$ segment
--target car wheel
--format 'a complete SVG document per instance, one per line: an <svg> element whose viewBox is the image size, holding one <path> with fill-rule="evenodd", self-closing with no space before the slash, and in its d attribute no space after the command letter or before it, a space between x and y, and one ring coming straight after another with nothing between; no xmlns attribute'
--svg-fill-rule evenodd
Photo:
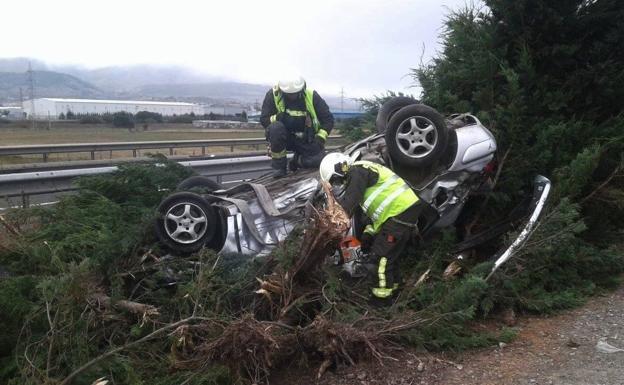
<svg viewBox="0 0 624 385"><path fill-rule="evenodd" d="M198 194L187 192L175 193L164 199L158 208L158 216L155 223L157 236L162 243L175 252L182 253L191 253L197 251L203 247L206 243L211 241L215 233L216 225L216 211Z"/></svg>
<svg viewBox="0 0 624 385"><path fill-rule="evenodd" d="M376 126L377 132L381 134L385 132L387 128L388 123L394 114L402 108L413 104L417 104L420 102L414 98L399 96L401 97L394 97L385 102L380 108L377 115L376 120Z"/></svg>
<svg viewBox="0 0 624 385"><path fill-rule="evenodd" d="M388 128L385 134L386 145L390 155L396 162L404 166L429 166L435 163L447 148L448 132L443 117L434 108L421 104L415 104L404 107L395 113L388 123Z"/></svg>
<svg viewBox="0 0 624 385"><path fill-rule="evenodd" d="M193 189L200 189L212 192L213 191L224 189L222 185L215 181L205 176L192 176L178 183L177 190L181 191L185 191Z"/></svg>

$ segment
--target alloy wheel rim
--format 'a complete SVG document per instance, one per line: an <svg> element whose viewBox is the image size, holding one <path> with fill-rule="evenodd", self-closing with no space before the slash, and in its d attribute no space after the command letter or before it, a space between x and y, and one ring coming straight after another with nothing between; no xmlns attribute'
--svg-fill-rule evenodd
<svg viewBox="0 0 624 385"><path fill-rule="evenodd" d="M184 244L189 244L195 242L205 234L207 230L207 216L203 209L194 203L188 202L183 202L172 206L166 213L163 219L164 223L164 227L169 237L176 242Z"/></svg>
<svg viewBox="0 0 624 385"><path fill-rule="evenodd" d="M397 145L400 151L407 156L413 158L422 158L428 156L434 149L438 141L438 134L434 123L430 120L421 116L414 116L406 119L399 125L395 137Z"/></svg>

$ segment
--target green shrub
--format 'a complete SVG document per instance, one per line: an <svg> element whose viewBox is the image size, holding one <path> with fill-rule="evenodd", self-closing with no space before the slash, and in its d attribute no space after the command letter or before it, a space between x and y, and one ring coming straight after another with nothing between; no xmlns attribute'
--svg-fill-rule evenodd
<svg viewBox="0 0 624 385"><path fill-rule="evenodd" d="M134 128L135 124L133 115L127 112L117 112L113 114L112 115L112 123L114 127L123 128Z"/></svg>

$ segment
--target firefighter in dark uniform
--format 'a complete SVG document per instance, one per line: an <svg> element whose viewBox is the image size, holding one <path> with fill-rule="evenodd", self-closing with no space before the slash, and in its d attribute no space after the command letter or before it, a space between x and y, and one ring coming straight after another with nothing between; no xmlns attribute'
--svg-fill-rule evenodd
<svg viewBox="0 0 624 385"><path fill-rule="evenodd" d="M300 77L293 80L280 80L278 84L268 91L263 102L260 121L265 129L266 137L270 144L270 153L275 177L281 177L287 175L287 150L294 151L294 157L291 163L291 170L295 171L298 166L305 168L317 168L325 154L324 150L325 142L334 125L334 119L327 104L316 91L306 87L305 80Z"/></svg>
<svg viewBox="0 0 624 385"><path fill-rule="evenodd" d="M371 291L374 303L386 305L390 303L400 284L399 260L413 232L416 228L418 218L422 210L418 197L409 185L391 170L382 165L367 161L353 162L349 156L339 153L330 153L321 161L320 170L321 179L334 185L343 184L344 192L337 200L349 215L353 216L358 205L370 220L361 237L362 251L371 253L376 260L377 268L377 276Z"/></svg>

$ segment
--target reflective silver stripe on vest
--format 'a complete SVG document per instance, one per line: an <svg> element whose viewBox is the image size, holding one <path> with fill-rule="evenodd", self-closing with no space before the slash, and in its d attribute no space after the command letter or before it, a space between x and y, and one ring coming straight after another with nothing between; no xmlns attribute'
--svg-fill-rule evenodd
<svg viewBox="0 0 624 385"><path fill-rule="evenodd" d="M386 207L391 203L400 195L404 192L410 189L410 187L406 184L404 184L396 190L385 199L374 212L371 219L374 221L376 221Z"/></svg>
<svg viewBox="0 0 624 385"><path fill-rule="evenodd" d="M303 111L297 110L286 109L285 112L290 115L292 116L296 116L300 117L305 116L307 115L307 111Z"/></svg>
<svg viewBox="0 0 624 385"><path fill-rule="evenodd" d="M375 199L380 194L384 191L399 178L397 175L392 175L368 197L362 206L364 212L366 212Z"/></svg>

